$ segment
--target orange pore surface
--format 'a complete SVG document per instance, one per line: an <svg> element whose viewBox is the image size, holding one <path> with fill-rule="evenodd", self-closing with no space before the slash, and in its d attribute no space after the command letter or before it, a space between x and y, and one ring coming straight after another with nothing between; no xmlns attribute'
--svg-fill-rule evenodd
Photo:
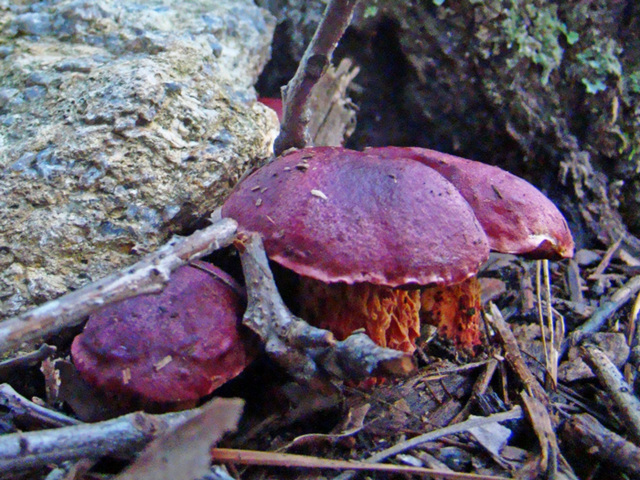
<svg viewBox="0 0 640 480"><path fill-rule="evenodd" d="M399 289L365 283L350 285L342 283L326 283L306 277L299 277L297 301L299 305L301 317L314 325L331 331L339 340L343 340L357 330L364 329L368 336L378 345L410 353L416 349L415 341L420 335L421 321L436 326L440 335L452 340L456 347L470 351L481 343L480 319L481 303L481 286L477 278L473 277L457 284L448 286L435 286L419 289Z"/></svg>
<svg viewBox="0 0 640 480"><path fill-rule="evenodd" d="M420 301L421 305L420 317L423 322L436 326L440 335L452 340L456 347L468 350L472 349L481 343L480 319L481 305L481 286L477 277L472 277L458 284L447 286L435 286L424 288L421 293Z"/></svg>
<svg viewBox="0 0 640 480"><path fill-rule="evenodd" d="M299 304L301 317L313 325L332 331L338 340L343 340L357 330L364 329L368 336L378 345L410 353L415 350L415 340L420 334L420 290L407 290L364 283L349 285L342 283L326 283L306 277L300 277L297 300Z"/></svg>

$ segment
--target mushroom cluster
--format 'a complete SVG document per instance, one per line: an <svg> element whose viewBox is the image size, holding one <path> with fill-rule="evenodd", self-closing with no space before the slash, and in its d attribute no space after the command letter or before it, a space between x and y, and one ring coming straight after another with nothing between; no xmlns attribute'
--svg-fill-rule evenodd
<svg viewBox="0 0 640 480"><path fill-rule="evenodd" d="M90 316L83 332L73 340L71 351L74 362L82 377L90 384L104 391L119 395L122 399L135 401L143 405L167 404L185 406L208 394L241 372L250 361L249 344L239 329L244 307L243 291L230 276L213 265L203 262L194 262L175 270L163 292L155 294L144 294L109 305Z"/></svg>
<svg viewBox="0 0 640 480"><path fill-rule="evenodd" d="M297 274L295 301L300 315L314 325L331 330L339 340L362 328L377 344L412 353L422 320L437 325L440 333L452 339L460 347L471 349L480 343L480 286L475 276L491 250L541 257L561 258L573 255L573 242L566 221L554 205L531 184L498 168L420 148L383 147L359 152L339 147L316 147L289 152L253 173L237 186L223 206L221 215L235 219L242 228L261 233L269 259Z"/></svg>

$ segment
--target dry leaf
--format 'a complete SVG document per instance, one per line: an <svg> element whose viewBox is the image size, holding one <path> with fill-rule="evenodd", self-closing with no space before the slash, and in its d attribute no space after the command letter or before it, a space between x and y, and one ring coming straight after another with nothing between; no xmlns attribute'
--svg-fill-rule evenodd
<svg viewBox="0 0 640 480"><path fill-rule="evenodd" d="M489 452L497 457L500 457L502 449L506 444L511 435L511 430L497 423L470 428L469 431L482 446ZM469 418L479 418L472 415Z"/></svg>
<svg viewBox="0 0 640 480"><path fill-rule="evenodd" d="M151 443L133 464L117 477L117 480L192 480L203 477L209 471L210 459L210 449L225 433L235 430L241 414L244 402L238 399L215 399L201 408L201 412Z"/></svg>

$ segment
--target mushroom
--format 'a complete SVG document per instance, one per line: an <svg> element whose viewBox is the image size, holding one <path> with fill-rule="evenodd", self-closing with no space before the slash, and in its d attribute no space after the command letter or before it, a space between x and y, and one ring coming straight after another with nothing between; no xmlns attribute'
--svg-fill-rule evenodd
<svg viewBox="0 0 640 480"><path fill-rule="evenodd" d="M279 121L282 121L283 113L283 103L281 98L264 97L260 97L256 100L261 103L275 112L277 116Z"/></svg>
<svg viewBox="0 0 640 480"><path fill-rule="evenodd" d="M299 275L297 283L299 310L303 318L320 327L329 329L341 340L362 327L377 344L408 352L415 350L415 340L420 331L420 287L427 285L455 285L461 292L468 292L470 281L487 258L489 249L486 236L469 205L450 182L432 169L410 159L389 160L371 152L358 152L339 147L317 147L295 151L278 158L255 172L238 185L222 207L222 216L235 219L241 228L262 233L266 251L271 260ZM465 331L478 331L478 327L459 321L460 337L465 338Z"/></svg>
<svg viewBox="0 0 640 480"><path fill-rule="evenodd" d="M424 148L412 147L382 147L368 150L387 158L412 158L436 170L455 186L472 208L487 236L491 250L498 252L515 254L533 258L556 260L573 257L574 243L567 223L562 214L552 202L535 187L523 179L497 167Z"/></svg>
<svg viewBox="0 0 640 480"><path fill-rule="evenodd" d="M523 179L497 167L423 148L413 147L381 147L367 150L389 159L412 159L431 167L453 184L470 205L486 233L491 251L520 255L530 258L555 260L572 257L574 249L574 242L566 220L554 204L535 187ZM441 287L423 289L421 299L423 320L438 325L440 332L446 335L456 331L455 323L462 317L451 314L451 309L456 307L455 295L443 296ZM472 317L480 314L479 286L472 290L477 296L470 305L468 295L461 297ZM474 326L480 320L469 318L468 322ZM467 344L469 339L463 339L462 344Z"/></svg>
<svg viewBox="0 0 640 480"><path fill-rule="evenodd" d="M170 404L189 406L240 373L251 359L239 327L244 307L243 294L240 288L230 276L213 265L198 261L180 268L173 272L167 285L160 293L139 295L107 306L90 316L83 332L74 339L71 349L73 360L82 377L90 384L99 389L143 405Z"/></svg>

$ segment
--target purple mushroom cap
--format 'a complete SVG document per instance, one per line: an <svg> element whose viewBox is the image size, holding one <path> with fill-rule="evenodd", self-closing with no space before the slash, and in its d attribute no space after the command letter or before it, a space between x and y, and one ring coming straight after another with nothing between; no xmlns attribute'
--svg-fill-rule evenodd
<svg viewBox="0 0 640 480"><path fill-rule="evenodd" d="M373 152L358 152L339 147L315 147L292 152L259 169L239 184L223 205L222 215L236 220L243 229L261 232L267 253L271 259L301 275L325 282L343 282L349 284L364 282L391 287L406 285L449 284L459 282L475 274L482 263L487 259L489 250L486 236L469 205L451 183L432 169L412 160L402 159L392 162Z"/></svg>
<svg viewBox="0 0 640 480"><path fill-rule="evenodd" d="M251 359L239 330L239 324L244 308L241 289L230 276L212 265L200 261L175 270L163 291L157 294L145 294L112 304L91 315L82 334L75 338L71 349L73 360L81 375L87 382L105 391L151 402L172 403L201 398L241 372Z"/></svg>
<svg viewBox="0 0 640 480"><path fill-rule="evenodd" d="M454 185L473 209L488 238L490 248L495 251L523 255L533 258L557 259L571 257L574 250L574 242L566 221L555 205L535 187L526 181L497 167L427 149L414 147L384 147L371 149L367 151L389 158L412 158L434 169Z"/></svg>

